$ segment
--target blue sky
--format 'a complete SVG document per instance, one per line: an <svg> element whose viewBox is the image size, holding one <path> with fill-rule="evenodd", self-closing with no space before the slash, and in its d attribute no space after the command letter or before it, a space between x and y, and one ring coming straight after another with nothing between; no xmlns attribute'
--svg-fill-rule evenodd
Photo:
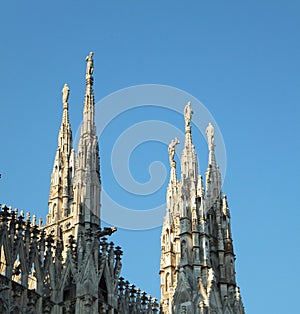
<svg viewBox="0 0 300 314"><path fill-rule="evenodd" d="M49 185L61 116L61 88L66 81L70 87L70 118L74 135L81 120L84 89L85 56L92 50L95 54L95 97L98 102L110 93L132 85L153 83L174 86L191 94L206 106L216 121L224 138L227 154L227 171L223 189L228 196L231 212L238 279L247 313L263 314L291 313L297 311L300 254L299 249L299 172L300 148L299 144L300 58L300 5L298 1L190 1L186 2L164 1L77 1L2 1L0 5L0 25L1 39L0 62L1 117L0 192L1 202L44 216L47 212ZM113 240L124 248L123 276L153 295L159 297L160 228L147 231L119 230ZM161 143L150 143L137 147L130 161L130 168L135 179L143 183L149 179L148 166L151 161L159 160L168 167L167 146ZM101 169L103 185L109 190L114 184L109 167L109 155L105 145L106 138L100 146L102 160ZM145 208L164 200L164 186L152 199L128 196L128 206ZM207 161L205 141L199 135L196 145L201 171L205 171ZM182 128L179 116L152 111L153 119L161 119ZM148 112L138 110L132 113L137 121L147 119Z"/></svg>

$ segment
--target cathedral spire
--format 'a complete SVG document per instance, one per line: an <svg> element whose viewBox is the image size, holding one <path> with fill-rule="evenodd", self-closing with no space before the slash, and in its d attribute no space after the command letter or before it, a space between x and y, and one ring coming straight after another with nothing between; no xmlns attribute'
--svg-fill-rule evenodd
<svg viewBox="0 0 300 314"><path fill-rule="evenodd" d="M176 162L174 158L175 154L175 146L179 144L180 143L178 139L176 138L174 139L173 139L169 145L168 149L170 165L171 168L170 173L170 184L172 184L172 182L175 186L177 182L176 167Z"/></svg>
<svg viewBox="0 0 300 314"><path fill-rule="evenodd" d="M208 160L208 167L206 173L206 194L208 202L208 203L211 207L215 201L221 197L221 175L216 161L215 152L214 133L214 129L213 124L209 123L206 129L207 140L208 144L209 155Z"/></svg>
<svg viewBox="0 0 300 314"><path fill-rule="evenodd" d="M174 205L178 202L178 183L176 171L176 162L174 158L175 156L175 147L179 144L179 140L175 137L170 143L168 147L168 151L170 164L170 178L167 190L167 195L166 199L167 207L167 211L165 219L165 224L170 224L173 222L173 218L177 215L178 206Z"/></svg>
<svg viewBox="0 0 300 314"><path fill-rule="evenodd" d="M100 226L100 193L101 189L100 176L100 168L99 153L98 140L96 132L95 119L95 106L93 86L93 76L94 68L93 53L91 52L86 58L86 90L84 100L83 119L78 147L78 152L76 158L76 169L74 183L74 198L76 211L79 218L80 223L85 224L87 228L93 225Z"/></svg>
<svg viewBox="0 0 300 314"><path fill-rule="evenodd" d="M70 207L72 196L72 180L74 164L74 151L72 147L72 134L68 112L68 101L70 90L67 84L64 84L62 92L63 115L58 137L58 145L55 157L53 169L51 177L50 192L48 204L49 209L49 213L47 216L46 228L51 227L51 232L58 238L60 234L60 221L68 216L70 212Z"/></svg>
<svg viewBox="0 0 300 314"><path fill-rule="evenodd" d="M63 114L61 125L59 133L58 146L62 151L66 153L70 153L72 148L72 135L71 128L69 120L68 105L68 101L70 90L67 84L64 84L62 91Z"/></svg>
<svg viewBox="0 0 300 314"><path fill-rule="evenodd" d="M94 81L93 77L94 67L93 56L93 52L89 52L91 53L86 57L86 89L84 103L84 112L83 131L89 133L95 133L94 116L94 100L93 81Z"/></svg>
<svg viewBox="0 0 300 314"><path fill-rule="evenodd" d="M208 142L209 158L209 164L215 166L216 166L216 162L214 150L215 150L214 135L214 128L212 124L210 123L209 123L206 129L206 133Z"/></svg>
<svg viewBox="0 0 300 314"><path fill-rule="evenodd" d="M185 139L184 148L182 154L181 163L181 167L182 179L183 181L188 178L193 181L195 182L197 181L198 173L198 167L197 158L192 140L191 127L191 121L193 113L193 111L191 108L191 104L192 103L188 102L184 109L185 129Z"/></svg>
<svg viewBox="0 0 300 314"><path fill-rule="evenodd" d="M171 142L168 147L168 151L170 164L170 180L168 186L166 200L166 213L162 229L161 244L162 252L160 273L161 277L161 293L163 301L163 307L167 313L171 310L171 302L176 284L177 276L176 269L177 269L179 254L178 250L180 246L180 240L178 236L179 224L179 215L180 193L180 187L178 182L176 173L175 148L179 143L179 139L175 138Z"/></svg>
<svg viewBox="0 0 300 314"><path fill-rule="evenodd" d="M235 280L234 254L233 250L230 225L230 215L226 197L221 198L221 175L215 157L214 128L210 123L205 131L208 139L209 163L206 175L206 191L204 191L202 176L198 174L198 167L197 158L192 140L191 127L191 120L193 112L189 101L184 109L185 127L185 141L181 159L181 182L176 177L176 164L174 160L174 148L177 142L173 140L169 146L169 151L171 170L167 194L166 215L163 223L161 241L162 249L160 269L161 285L161 310L163 314L192 313L202 314L210 312L244 314L243 307Z"/></svg>
<svg viewBox="0 0 300 314"><path fill-rule="evenodd" d="M49 201L49 211L45 228L45 232L55 235L57 240L66 244L70 235L76 237L79 233L93 228L97 229L100 225L100 194L101 190L100 175L100 167L98 141L95 124L95 106L93 86L93 74L94 70L93 53L91 52L86 58L86 89L84 98L83 115L83 119L78 147L78 151L75 158L75 153L72 147L72 136L68 112L68 101L70 90L66 83L62 90L63 115L58 138L58 145L52 174ZM66 256L65 250L63 255Z"/></svg>

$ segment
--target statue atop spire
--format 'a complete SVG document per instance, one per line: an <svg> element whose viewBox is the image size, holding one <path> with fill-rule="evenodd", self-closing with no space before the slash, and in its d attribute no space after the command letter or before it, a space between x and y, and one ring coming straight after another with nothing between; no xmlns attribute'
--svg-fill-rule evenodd
<svg viewBox="0 0 300 314"><path fill-rule="evenodd" d="M186 106L185 105L184 111L185 127L187 131L188 127L190 130L190 123L192 118L193 110L191 108L191 102L189 101Z"/></svg>
<svg viewBox="0 0 300 314"><path fill-rule="evenodd" d="M68 109L68 102L69 94L70 90L67 84L64 84L64 86L62 90L62 101L64 108L64 109Z"/></svg>
<svg viewBox="0 0 300 314"><path fill-rule="evenodd" d="M93 59L93 52L89 52L91 53L86 57L87 66L86 67L86 79L91 78L91 77L93 73L94 68Z"/></svg>
<svg viewBox="0 0 300 314"><path fill-rule="evenodd" d="M208 145L209 151L213 151L215 146L214 141L214 128L212 124L210 123L209 123L206 129L206 133L208 142Z"/></svg>
<svg viewBox="0 0 300 314"><path fill-rule="evenodd" d="M78 153L76 157L76 166L73 183L74 188L74 208L80 215L81 222L85 224L85 228L98 228L100 225L100 196L101 192L100 169L100 165L98 141L95 122L95 106L93 86L93 75L94 69L93 52L90 52L86 59L86 88L84 100L83 119L78 146Z"/></svg>
<svg viewBox="0 0 300 314"><path fill-rule="evenodd" d="M175 168L176 167L176 163L174 159L175 153L175 146L180 143L178 139L176 138L174 139L173 139L169 145L168 149L170 164L170 166Z"/></svg>

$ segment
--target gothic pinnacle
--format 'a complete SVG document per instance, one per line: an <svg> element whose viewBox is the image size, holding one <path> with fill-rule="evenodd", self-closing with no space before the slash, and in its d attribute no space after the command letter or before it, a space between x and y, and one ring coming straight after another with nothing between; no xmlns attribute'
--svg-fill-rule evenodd
<svg viewBox="0 0 300 314"><path fill-rule="evenodd" d="M75 205L79 213L81 210L82 214L82 219L85 224L85 228L89 228L100 225L100 194L101 190L100 173L100 166L98 140L96 131L95 118L95 106L93 86L93 74L94 70L93 53L91 52L86 58L86 71L85 75L86 79L86 90L84 100L83 119L78 146L78 153L76 157L76 166L73 184L77 188L74 192Z"/></svg>
<svg viewBox="0 0 300 314"><path fill-rule="evenodd" d="M191 127L191 121L193 113L193 111L191 108L191 102L188 102L185 107L184 109L185 131L185 139L184 148L182 152L181 164L181 168L182 178L188 178L189 176L189 180L193 180L196 181L198 176L198 167L197 158L192 140Z"/></svg>
<svg viewBox="0 0 300 314"><path fill-rule="evenodd" d="M169 144L169 153L171 169L170 180L166 196L166 213L162 229L161 244L162 249L160 266L161 288L161 310L162 314L185 313L203 313L210 312L244 314L242 301L233 298L236 285L234 264L235 256L233 251L229 211L226 196L222 196L220 171L215 157L214 128L211 123L207 126L206 132L209 154L209 164L206 173L206 192L204 188L201 175L198 175L198 164L196 152L192 140L191 123L192 113L191 104L189 101L184 108L185 132L185 141L181 157L181 180L175 182L176 164L174 160L176 138ZM224 296L228 296L227 302ZM194 300L205 300L200 302Z"/></svg>
<svg viewBox="0 0 300 314"><path fill-rule="evenodd" d="M206 129L206 133L208 146L209 152L209 166L210 164L213 168L217 168L217 166L214 149L215 149L214 136L214 128L212 124L210 123L209 123Z"/></svg>
<svg viewBox="0 0 300 314"><path fill-rule="evenodd" d="M180 143L178 139L176 138L174 138L171 142L168 147L169 158L171 170L170 177L170 182L174 182L175 185L177 181L176 174L176 162L174 158L175 154L175 146L179 144Z"/></svg>

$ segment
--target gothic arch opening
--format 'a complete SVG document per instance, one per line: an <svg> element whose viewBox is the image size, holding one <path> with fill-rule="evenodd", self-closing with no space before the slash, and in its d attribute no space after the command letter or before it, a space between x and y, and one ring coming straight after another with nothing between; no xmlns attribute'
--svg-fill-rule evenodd
<svg viewBox="0 0 300 314"><path fill-rule="evenodd" d="M108 291L106 281L104 276L102 276L99 284L99 300L100 302L104 302L107 303L108 297Z"/></svg>

